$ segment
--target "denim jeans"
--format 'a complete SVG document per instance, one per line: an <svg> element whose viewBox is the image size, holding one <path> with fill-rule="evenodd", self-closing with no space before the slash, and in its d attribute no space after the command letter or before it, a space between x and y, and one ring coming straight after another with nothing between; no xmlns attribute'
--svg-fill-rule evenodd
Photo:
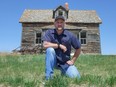
<svg viewBox="0 0 116 87"><path fill-rule="evenodd" d="M52 78L54 72L54 68L55 68L57 63L56 54L54 49L50 47L51 48L47 48L46 51L46 55L45 64L46 62L45 69L45 75L46 79ZM77 69L74 65L70 65L66 71L62 70L64 69L58 68L60 69L62 74L64 74L69 77L72 78L76 78L74 77L80 78L80 75Z"/></svg>

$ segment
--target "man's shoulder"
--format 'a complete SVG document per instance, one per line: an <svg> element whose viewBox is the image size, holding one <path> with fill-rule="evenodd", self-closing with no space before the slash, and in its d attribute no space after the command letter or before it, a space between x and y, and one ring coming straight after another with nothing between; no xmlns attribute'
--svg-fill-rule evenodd
<svg viewBox="0 0 116 87"><path fill-rule="evenodd" d="M73 33L67 29L65 29L65 34L72 35L73 35Z"/></svg>
<svg viewBox="0 0 116 87"><path fill-rule="evenodd" d="M48 33L53 33L54 31L54 29L49 29L45 31Z"/></svg>

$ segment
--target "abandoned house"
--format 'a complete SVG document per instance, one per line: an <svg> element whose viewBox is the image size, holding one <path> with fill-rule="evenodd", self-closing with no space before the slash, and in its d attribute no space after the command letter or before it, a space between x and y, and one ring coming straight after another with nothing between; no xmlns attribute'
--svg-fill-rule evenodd
<svg viewBox="0 0 116 87"><path fill-rule="evenodd" d="M27 51L30 52L40 53L44 51L42 45L42 35L44 35L45 31L49 29L54 29L54 18L59 15L60 15L64 16L66 20L66 24L65 28L72 32L76 35L80 42L82 47L81 47L83 55L84 54L101 54L100 37L99 26L102 22L98 15L97 14L95 10L70 10L68 7L68 5L62 6L61 5L56 8L57 9L51 10L28 10L26 9L22 15L19 22L22 23L22 34L21 47L20 51L23 52Z"/></svg>

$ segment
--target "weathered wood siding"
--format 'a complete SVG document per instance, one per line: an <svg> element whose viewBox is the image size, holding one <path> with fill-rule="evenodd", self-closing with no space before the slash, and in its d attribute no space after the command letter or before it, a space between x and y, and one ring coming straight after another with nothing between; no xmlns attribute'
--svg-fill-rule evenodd
<svg viewBox="0 0 116 87"><path fill-rule="evenodd" d="M99 24L88 24L80 23L82 24L74 23L67 23L67 25L71 25L73 27L69 27L69 30L73 32L75 32L75 34L80 32L80 30L82 31L86 31L87 33L87 43L83 45L82 46L82 53L86 54L88 53L90 54L95 53L100 54L101 52L100 39ZM35 39L36 39L35 37L35 33L37 32L41 32L42 34L43 30L47 29L54 28L53 23L45 23L47 24L41 23L23 23L22 26L23 27L22 32L22 41L21 46L22 48L26 47L30 49L36 46Z"/></svg>
<svg viewBox="0 0 116 87"><path fill-rule="evenodd" d="M82 45L82 52L85 54L101 54L101 50L100 39L99 24L88 24L84 30L87 31L87 44L86 45Z"/></svg>

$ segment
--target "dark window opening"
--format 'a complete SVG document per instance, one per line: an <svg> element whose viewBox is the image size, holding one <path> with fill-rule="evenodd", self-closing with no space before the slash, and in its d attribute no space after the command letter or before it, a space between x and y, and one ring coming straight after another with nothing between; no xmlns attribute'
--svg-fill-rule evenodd
<svg viewBox="0 0 116 87"><path fill-rule="evenodd" d="M86 32L81 32L81 38L86 38Z"/></svg>
<svg viewBox="0 0 116 87"><path fill-rule="evenodd" d="M63 14L63 13L60 9L59 11L59 16L62 16Z"/></svg>
<svg viewBox="0 0 116 87"><path fill-rule="evenodd" d="M81 34L80 38L81 44L86 44L87 43L86 38L87 40L86 33L87 32L81 32Z"/></svg>
<svg viewBox="0 0 116 87"><path fill-rule="evenodd" d="M41 44L41 33L36 33L36 44Z"/></svg>

